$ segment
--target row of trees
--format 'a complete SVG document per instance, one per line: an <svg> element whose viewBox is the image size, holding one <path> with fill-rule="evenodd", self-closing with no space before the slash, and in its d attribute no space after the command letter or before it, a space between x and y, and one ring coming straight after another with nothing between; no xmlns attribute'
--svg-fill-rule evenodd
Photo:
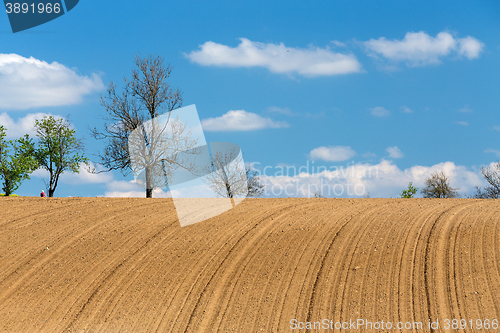
<svg viewBox="0 0 500 333"><path fill-rule="evenodd" d="M6 128L0 125L0 172L2 180L2 189L6 197L10 196L25 180L30 179L30 175L39 168L46 170L50 174L46 185L49 197L53 196L58 184L60 176L66 171L79 172L81 162L87 164L88 160L84 155L82 142L76 138L74 129L70 127L69 122L65 119L48 116L41 119L37 119L34 124L37 138L36 142L27 134L20 138L12 140L6 140Z"/></svg>
<svg viewBox="0 0 500 333"><path fill-rule="evenodd" d="M453 188L450 183L450 180L443 171L439 171L432 174L430 178L426 179L425 186L421 191L424 198L455 198L459 197L458 188ZM481 173L487 182L489 184L483 188L476 186L476 190L474 194L466 196L469 198L488 199L496 199L500 198L500 161L491 166L483 167L481 169ZM410 182L407 189L403 190L400 196L402 198L413 198L419 190Z"/></svg>
<svg viewBox="0 0 500 333"><path fill-rule="evenodd" d="M257 174L249 168L243 171L233 167L239 163L231 164L234 158L232 151L225 154L215 154L211 159L210 170L198 170L196 166L179 157L187 153L196 154L198 143L182 123L170 118L170 112L182 106L182 92L177 88L173 88L168 81L173 67L164 64L163 58L151 55L144 58L136 55L135 62L136 67L132 72L132 79L124 79L124 87L120 92L114 83L110 84L105 95L100 99L105 111L103 116L104 126L100 129L95 127L91 130L93 138L106 141L104 152L98 155L99 162L107 171L119 170L125 177L132 172L144 174L146 197L151 198L155 188L166 185L165 177L180 167L194 174L206 174L207 185L220 197L234 198L246 192L249 197L260 196L264 190ZM158 117L167 114L167 121L157 121ZM131 146L129 141L133 138Z"/></svg>
<svg viewBox="0 0 500 333"><path fill-rule="evenodd" d="M181 90L172 87L168 81L172 71L171 65L165 66L161 57L150 56L143 58L137 56L131 79L125 79L125 86L120 92L114 83L110 83L107 92L101 99L101 104L104 108L103 125L102 129L94 128L90 130L95 139L106 141L104 151L98 155L99 163L106 169L100 172L119 170L124 176L143 169L146 188L146 197L151 198L156 187L166 185L164 176L176 168L183 168L194 173L198 172L209 175L206 182L218 196L232 198L248 191L248 196L260 196L263 192L263 187L256 172L248 168L244 170L227 167L234 159L233 153L212 156L210 167L214 172L210 173L205 170L198 170L193 166L182 162L177 153L189 151L195 153L197 144L188 130L168 117L165 123L154 122L158 117L182 106L183 99ZM46 117L35 121L37 143L27 135L21 138L6 141L6 128L0 125L0 174L3 180L3 190L7 196L13 193L36 169L41 168L48 171L49 179L46 185L49 197L54 195L61 174L67 171L79 173L81 163L88 163L88 159L83 155L83 143L75 137L75 132L66 119ZM421 192L425 198L451 198L459 196L457 189L450 186L449 178L441 171L433 174L426 182ZM481 172L489 185L484 188L476 188L476 193L470 196L476 198L500 198L500 162L493 166L481 168ZM400 195L404 198L413 198L419 190L411 184ZM138 137L136 150L130 148L129 140L133 133ZM90 172L99 172L89 167ZM149 128L144 124L152 124ZM131 150L134 160L132 164Z"/></svg>
<svg viewBox="0 0 500 333"><path fill-rule="evenodd" d="M107 141L104 151L98 155L98 162L106 169L98 172L120 171L126 176L136 168L145 170L146 197L151 198L156 187L166 185L165 180L155 176L165 174L176 168L183 168L195 173L199 171L188 165L184 165L177 157L179 152L190 151L198 143L190 137L191 133L170 118L163 124L154 121L158 117L182 106L182 91L172 88L168 80L172 71L171 65L164 66L162 58L150 56L143 58L137 56L131 80L125 79L125 88L120 92L114 83L110 84L106 94L100 99L105 111L103 116L104 124L102 129L95 128L91 129L92 136L96 139ZM6 196L11 195L39 167L49 172L49 178L46 184L49 197L53 196L58 184L60 175L67 171L79 173L81 163L86 163L90 172L98 173L89 163L84 155L82 142L76 138L74 130L66 119L55 118L50 116L34 122L38 142L27 136L14 140L5 141L7 128L0 126L0 170L3 181L3 190ZM222 197L232 197L241 193L244 187L249 196L258 196L262 194L263 188L256 173L247 168L242 174L237 174L225 167L228 163L224 156L214 156L211 160L211 166L215 172L208 180L208 185ZM139 144L132 163L131 159L129 141L132 133L138 133L142 140L137 140ZM148 130L144 124L153 121L153 131ZM248 178L246 183L242 185L245 173Z"/></svg>

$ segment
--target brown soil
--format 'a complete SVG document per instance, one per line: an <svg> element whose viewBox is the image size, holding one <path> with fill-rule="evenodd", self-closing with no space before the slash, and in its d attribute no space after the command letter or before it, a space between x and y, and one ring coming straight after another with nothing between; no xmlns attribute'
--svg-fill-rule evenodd
<svg viewBox="0 0 500 333"><path fill-rule="evenodd" d="M326 318L335 322L362 319L388 322L423 322L426 332L428 320L439 320L439 332L444 331L444 320L453 318L471 320L500 319L500 202L496 200L422 199L248 199L234 209L204 222L180 228L171 199L43 198L20 198L0 198L0 332L291 332L290 320L315 322ZM482 330L469 328L459 332L477 332Z"/></svg>

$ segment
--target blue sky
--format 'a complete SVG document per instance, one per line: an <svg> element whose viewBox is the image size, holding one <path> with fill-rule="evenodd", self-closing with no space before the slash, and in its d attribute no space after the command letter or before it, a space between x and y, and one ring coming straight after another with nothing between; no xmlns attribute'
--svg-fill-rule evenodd
<svg viewBox="0 0 500 333"><path fill-rule="evenodd" d="M478 168L500 159L500 82L500 3L493 1L402 1L253 2L150 1L142 2L125 0L118 2L86 0L62 17L28 31L12 34L6 13L0 21L0 122L9 129L11 138L27 130L35 114L69 115L79 137L84 138L89 158L105 146L90 137L88 127L99 126L103 109L99 104L100 95L111 81L123 88L123 77L130 77L135 55L158 54L174 67L170 82L183 91L184 105L196 104L208 142L223 141L236 143L241 147L245 162L258 162L259 167L269 166L264 179L271 187L289 184L358 185L372 196L397 196L410 180L421 187L428 174L443 169L462 193L471 193L474 185L483 185ZM56 196L137 196L143 193L118 173L95 175L66 175L56 191ZM16 192L21 195L37 195L43 187L43 173L37 172ZM310 170L301 175L276 176L280 166L299 167L307 165L328 167L329 173ZM315 189L303 189L282 196L302 196ZM340 168L351 171L353 175L331 172ZM365 170L376 167L377 174L368 176ZM30 73L37 73L45 78L37 81ZM337 196L363 196L345 192Z"/></svg>

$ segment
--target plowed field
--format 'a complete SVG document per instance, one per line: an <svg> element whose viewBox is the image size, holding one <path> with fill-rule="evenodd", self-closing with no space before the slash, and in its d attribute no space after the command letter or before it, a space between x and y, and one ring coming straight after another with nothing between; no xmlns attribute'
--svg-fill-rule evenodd
<svg viewBox="0 0 500 333"><path fill-rule="evenodd" d="M0 198L0 332L331 332L336 331L445 332L445 319L464 319L468 325L449 332L495 332L476 326L500 318L500 202L495 200L423 199L247 199L234 209L203 222L181 228L172 202L168 199L42 198ZM370 329L366 326L333 330L306 328L307 322L312 325L325 319L332 324L359 320L389 323L421 322L424 326L405 329ZM440 322L438 327L428 328L429 319Z"/></svg>

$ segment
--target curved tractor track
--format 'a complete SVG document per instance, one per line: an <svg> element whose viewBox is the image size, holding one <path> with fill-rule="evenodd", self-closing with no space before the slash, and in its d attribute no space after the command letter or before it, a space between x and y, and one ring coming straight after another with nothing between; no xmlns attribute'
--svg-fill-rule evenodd
<svg viewBox="0 0 500 333"><path fill-rule="evenodd" d="M494 332L471 326L470 321L500 319L500 204L497 200L421 199L248 199L234 209L203 222L180 228L171 199L52 198L0 198L0 332L286 332L353 331L349 329L326 330L304 325L327 319L333 323L361 319L373 322L423 322L423 328L372 330L364 325L354 331L417 332ZM469 326L446 330L444 319L466 319ZM292 318L305 327L291 330ZM429 319L440 323L438 327L428 328Z"/></svg>

